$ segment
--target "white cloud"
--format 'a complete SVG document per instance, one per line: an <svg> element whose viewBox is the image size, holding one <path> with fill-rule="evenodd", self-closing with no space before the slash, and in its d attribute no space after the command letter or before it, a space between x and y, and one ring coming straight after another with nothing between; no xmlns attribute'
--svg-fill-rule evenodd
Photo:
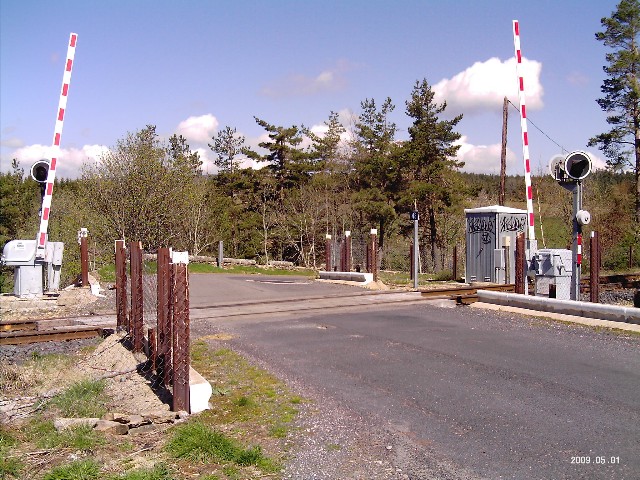
<svg viewBox="0 0 640 480"><path fill-rule="evenodd" d="M341 60L334 65L322 71L318 74L314 76L310 76L303 74L293 74L287 77L279 79L275 81L261 90L262 94L269 97L302 96L312 95L329 91L338 91L343 89L348 84L344 74L354 67L349 61Z"/></svg>
<svg viewBox="0 0 640 480"><path fill-rule="evenodd" d="M606 160L597 155L593 154L592 152L588 152L590 157L592 161L592 171L595 170L604 170L608 167L607 166Z"/></svg>
<svg viewBox="0 0 640 480"><path fill-rule="evenodd" d="M20 139L16 137L12 137L4 139L0 142L1 147L14 148L19 148L24 146L24 142Z"/></svg>
<svg viewBox="0 0 640 480"><path fill-rule="evenodd" d="M206 144L210 142L218 127L219 123L216 117L210 114L206 114L199 116L193 116L179 123L178 127L176 129L176 134L181 135L191 142L198 144Z"/></svg>
<svg viewBox="0 0 640 480"><path fill-rule="evenodd" d="M57 158L56 169L56 178L66 178L73 179L79 177L83 166L94 162L100 158L103 154L109 151L108 147L101 145L86 145L81 148L64 148L34 144L19 148L11 153L11 159L16 158L27 173L34 162L44 159L50 161L52 157ZM10 165L10 161L5 162L3 158L3 164Z"/></svg>
<svg viewBox="0 0 640 480"><path fill-rule="evenodd" d="M518 79L516 73L516 62L514 57L504 62L495 57L483 62L476 62L470 67L449 79L444 79L433 86L436 102L441 103L446 100L447 104L447 110L454 114L463 113L468 114L481 111L502 109L503 99L506 95L514 104L518 106ZM520 74L523 78L527 109L532 110L543 108L543 88L540 82L540 77L542 66L540 62L523 58Z"/></svg>
<svg viewBox="0 0 640 480"><path fill-rule="evenodd" d="M589 77L583 73L578 71L573 71L566 76L566 80L569 85L574 86L580 87L585 86L589 84Z"/></svg>
<svg viewBox="0 0 640 480"><path fill-rule="evenodd" d="M468 143L467 136L463 136L456 144L460 146L457 157L460 161L466 162L461 171L473 173L478 173L500 175L501 144L483 145L475 145ZM522 174L523 168L518 162L517 155L511 150L507 148L507 175L515 175Z"/></svg>

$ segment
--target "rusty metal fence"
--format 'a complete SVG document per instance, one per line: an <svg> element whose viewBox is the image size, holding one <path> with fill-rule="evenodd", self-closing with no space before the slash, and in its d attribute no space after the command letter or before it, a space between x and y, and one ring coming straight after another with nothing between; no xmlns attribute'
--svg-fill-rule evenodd
<svg viewBox="0 0 640 480"><path fill-rule="evenodd" d="M190 358L190 340L189 289L187 262L173 262L168 248L158 249L157 268L155 274L144 263L140 242L129 243L128 254L123 241L117 241L115 250L116 272L116 295L117 329L125 333L125 343L135 354L144 354L148 360L145 365L144 374L151 376L155 387L167 389L172 395L172 411L190 411L189 384Z"/></svg>
<svg viewBox="0 0 640 480"><path fill-rule="evenodd" d="M413 246L410 240L394 244L393 248L386 248L381 251L377 230L372 228L369 233L357 232L347 232L334 238L328 235L325 241L325 266L326 270L347 272L352 271L373 273L376 280L380 270L413 273ZM464 274L464 248L460 248L456 245L446 249L432 249L420 244L418 262L418 273L429 273L445 277L457 279Z"/></svg>

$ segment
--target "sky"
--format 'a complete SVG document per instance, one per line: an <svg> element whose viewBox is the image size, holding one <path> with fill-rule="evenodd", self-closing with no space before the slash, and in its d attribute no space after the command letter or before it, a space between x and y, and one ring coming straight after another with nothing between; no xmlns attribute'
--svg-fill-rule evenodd
<svg viewBox="0 0 640 480"><path fill-rule="evenodd" d="M602 28L600 18L612 16L618 0L392 0L279 0L275 1L135 0L0 0L0 170L7 172L16 157L27 172L34 161L57 155L57 178L79 178L83 167L92 163L125 136L153 124L163 140L180 133L201 156L206 173L216 173L210 138L226 126L234 128L255 148L267 133L255 121L254 116L278 126L304 125L320 133L331 112L338 112L345 126L351 125L364 99L374 99L378 106L389 96L396 107L389 119L397 124L399 140L407 139L411 120L406 114L406 105L416 81L428 80L439 102L447 101L443 119L464 114L455 130L462 135L459 159L465 162L464 171L499 175L503 96L519 106L512 20L519 20L532 174L546 174L551 157L579 150L590 153L595 168L605 165L600 150L585 147L590 137L608 130L605 114L596 103L605 74L602 69L608 49L594 38ZM78 37L60 150L54 153L52 143L69 36L73 31ZM520 114L513 105L509 107L507 174L524 174Z"/></svg>

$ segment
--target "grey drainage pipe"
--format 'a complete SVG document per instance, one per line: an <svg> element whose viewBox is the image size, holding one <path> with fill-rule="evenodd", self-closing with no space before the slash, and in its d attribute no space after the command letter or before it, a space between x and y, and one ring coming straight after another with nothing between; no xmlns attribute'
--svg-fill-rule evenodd
<svg viewBox="0 0 640 480"><path fill-rule="evenodd" d="M561 300L544 297L536 297L524 295L483 290L478 290L477 293L479 301L487 303L502 305L577 316L605 320L636 324L640 324L640 308L609 305L586 302L566 300Z"/></svg>

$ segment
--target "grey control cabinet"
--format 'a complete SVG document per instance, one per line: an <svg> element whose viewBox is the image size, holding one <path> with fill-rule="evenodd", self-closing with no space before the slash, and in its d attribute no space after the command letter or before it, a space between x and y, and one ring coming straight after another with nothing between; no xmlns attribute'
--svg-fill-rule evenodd
<svg viewBox="0 0 640 480"><path fill-rule="evenodd" d="M517 234L525 231L527 227L527 211L498 205L478 208L465 209L466 232L465 236L466 246L465 276L467 283L478 282L507 283L515 283L515 247Z"/></svg>
<svg viewBox="0 0 640 480"><path fill-rule="evenodd" d="M60 276L64 246L63 242L47 242L45 252L45 260L36 259L36 240L13 240L8 242L4 246L0 263L4 265L14 267L14 294L21 298L37 297L43 295L46 283L48 293L59 290ZM47 268L47 277L43 276L45 267Z"/></svg>
<svg viewBox="0 0 640 480"><path fill-rule="evenodd" d="M571 289L573 265L572 260L572 251L565 249L541 249L536 252L534 261L535 271L535 295L565 300L571 300Z"/></svg>

